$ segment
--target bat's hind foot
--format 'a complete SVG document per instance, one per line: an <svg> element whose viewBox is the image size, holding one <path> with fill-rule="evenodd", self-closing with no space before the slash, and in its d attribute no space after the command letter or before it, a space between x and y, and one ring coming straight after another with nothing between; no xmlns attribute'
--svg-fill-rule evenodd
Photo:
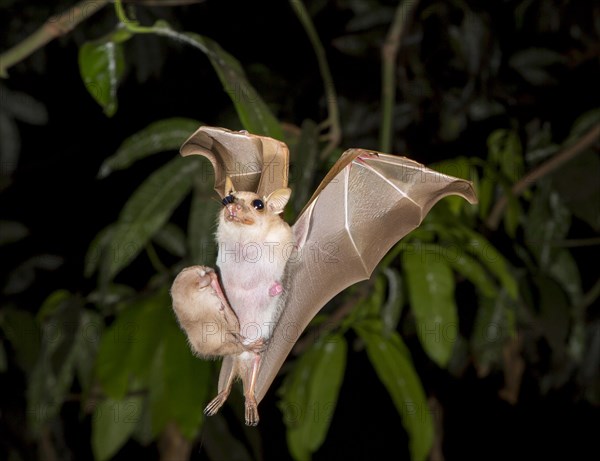
<svg viewBox="0 0 600 461"><path fill-rule="evenodd" d="M228 397L229 392L223 391L216 396L206 407L204 410L204 415L211 416L215 415L225 402Z"/></svg>
<svg viewBox="0 0 600 461"><path fill-rule="evenodd" d="M260 338L246 345L245 346L248 351L253 352L256 354L259 354L265 351L268 345L268 340L265 339L261 337Z"/></svg>
<svg viewBox="0 0 600 461"><path fill-rule="evenodd" d="M259 416L257 407L257 403L254 397L246 396L245 405L245 421L246 425L250 426L254 426L258 425L259 421Z"/></svg>

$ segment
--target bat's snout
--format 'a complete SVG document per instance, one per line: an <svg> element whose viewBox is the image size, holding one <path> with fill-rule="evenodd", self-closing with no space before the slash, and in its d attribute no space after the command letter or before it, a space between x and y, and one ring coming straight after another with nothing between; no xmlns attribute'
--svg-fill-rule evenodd
<svg viewBox="0 0 600 461"><path fill-rule="evenodd" d="M226 221L244 224L249 225L254 223L254 219L247 216L248 212L245 206L239 203L240 202L237 202L226 205L224 211L224 216Z"/></svg>
<svg viewBox="0 0 600 461"><path fill-rule="evenodd" d="M231 203L226 205L224 211L226 218L236 218L243 210L243 206L239 203Z"/></svg>

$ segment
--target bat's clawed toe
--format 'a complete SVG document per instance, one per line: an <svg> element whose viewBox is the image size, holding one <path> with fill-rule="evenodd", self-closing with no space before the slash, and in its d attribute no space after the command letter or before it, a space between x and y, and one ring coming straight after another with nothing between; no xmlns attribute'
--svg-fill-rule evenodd
<svg viewBox="0 0 600 461"><path fill-rule="evenodd" d="M265 339L261 337L260 338L250 343L246 344L245 345L246 349L251 352L258 354L262 353L263 352L267 349L268 344L268 340Z"/></svg>
<svg viewBox="0 0 600 461"><path fill-rule="evenodd" d="M196 266L195 270L197 277L197 283L199 289L203 289L210 285L212 281L212 273L214 272L211 268L204 266Z"/></svg>
<svg viewBox="0 0 600 461"><path fill-rule="evenodd" d="M251 426L257 426L259 422L259 416L258 412L257 405L255 398L253 397L246 396L245 407L245 421L246 425Z"/></svg>
<svg viewBox="0 0 600 461"><path fill-rule="evenodd" d="M215 415L225 402L229 394L227 391L223 391L216 396L206 407L204 410L204 415L211 416Z"/></svg>

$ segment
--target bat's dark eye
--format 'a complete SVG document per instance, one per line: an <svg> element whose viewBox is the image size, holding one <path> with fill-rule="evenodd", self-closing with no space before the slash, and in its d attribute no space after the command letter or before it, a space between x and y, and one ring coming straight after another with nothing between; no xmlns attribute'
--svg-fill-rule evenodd
<svg viewBox="0 0 600 461"><path fill-rule="evenodd" d="M234 198L232 194L229 194L222 199L222 203L223 205L227 205L233 202L234 200Z"/></svg>
<svg viewBox="0 0 600 461"><path fill-rule="evenodd" d="M263 210L264 206L263 200L257 199L252 202L252 206L257 210Z"/></svg>

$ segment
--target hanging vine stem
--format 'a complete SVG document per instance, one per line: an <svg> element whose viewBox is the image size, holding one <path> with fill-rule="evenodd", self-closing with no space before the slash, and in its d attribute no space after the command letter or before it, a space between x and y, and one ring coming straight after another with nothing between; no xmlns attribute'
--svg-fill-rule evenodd
<svg viewBox="0 0 600 461"><path fill-rule="evenodd" d="M8 69L26 58L53 40L69 33L79 24L93 15L109 3L112 0L82 0L74 6L59 14L51 16L43 25L21 42L0 55L0 78L8 78ZM168 6L172 6L187 5L195 3L199 3L204 0L173 0L149 1L139 2L147 5ZM120 7L122 12L123 10L120 0L114 0ZM141 27L137 26L139 30L135 31L149 33L149 31L143 31Z"/></svg>
<svg viewBox="0 0 600 461"><path fill-rule="evenodd" d="M600 134L600 125L596 125L586 133L572 145L560 151L550 159L531 171L514 184L510 192L516 197L520 195L532 185L540 179L549 174L565 163L584 151L595 143ZM496 230L502 217L503 212L508 202L507 196L503 195L495 204L487 219L486 224L489 229Z"/></svg>
<svg viewBox="0 0 600 461"><path fill-rule="evenodd" d="M396 62L402 39L408 23L419 3L419 0L405 0L400 2L396 9L394 18L382 47L381 51L382 67L382 84L381 101L382 109L380 139L380 150L383 152L390 152L392 148L393 128L393 115L396 96Z"/></svg>
<svg viewBox="0 0 600 461"><path fill-rule="evenodd" d="M52 16L38 29L24 40L0 55L0 77L7 78L8 74L7 70L19 62L23 60L51 41L72 31L77 25L91 16L104 7L110 1L106 0L83 0L71 8L60 14Z"/></svg>
<svg viewBox="0 0 600 461"><path fill-rule="evenodd" d="M326 159L331 152L340 144L341 138L341 128L339 116L339 111L336 92L324 49L309 14L301 0L289 0L292 8L305 30L312 45L315 52L320 72L324 83L328 112L328 118L318 127L321 129L329 129L325 139L329 141L321 153L321 160Z"/></svg>

